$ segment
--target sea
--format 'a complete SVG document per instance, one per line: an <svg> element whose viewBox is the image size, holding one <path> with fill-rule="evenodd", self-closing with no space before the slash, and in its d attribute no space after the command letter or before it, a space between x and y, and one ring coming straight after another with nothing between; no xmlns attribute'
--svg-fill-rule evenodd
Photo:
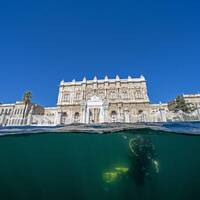
<svg viewBox="0 0 200 200"><path fill-rule="evenodd" d="M37 128L31 128L27 127L21 128L17 127L11 128L0 127L0 200L10 200L14 199L21 200L129 200L179 200L200 199L200 122L186 122L184 123L168 123L152 125L147 124L138 128L134 128L100 133L97 125L92 133L89 131L58 131L53 128L41 127L39 132Z"/></svg>

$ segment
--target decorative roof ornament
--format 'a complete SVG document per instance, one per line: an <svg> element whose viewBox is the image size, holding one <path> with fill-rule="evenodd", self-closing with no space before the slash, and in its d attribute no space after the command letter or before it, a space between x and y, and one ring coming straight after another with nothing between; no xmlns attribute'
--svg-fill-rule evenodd
<svg viewBox="0 0 200 200"><path fill-rule="evenodd" d="M74 78L72 81L74 84L76 82Z"/></svg>
<svg viewBox="0 0 200 200"><path fill-rule="evenodd" d="M95 81L97 81L97 77L95 75L93 81L97 82Z"/></svg>
<svg viewBox="0 0 200 200"><path fill-rule="evenodd" d="M106 75L104 79L106 81L108 81L108 76Z"/></svg>
<svg viewBox="0 0 200 200"><path fill-rule="evenodd" d="M116 80L119 81L120 79L120 78L117 74L116 76Z"/></svg>
<svg viewBox="0 0 200 200"><path fill-rule="evenodd" d="M145 80L145 78L142 74L140 77L140 78Z"/></svg>
<svg viewBox="0 0 200 200"><path fill-rule="evenodd" d="M60 83L60 85L64 85L64 81L63 79Z"/></svg>
<svg viewBox="0 0 200 200"><path fill-rule="evenodd" d="M86 83L86 77L84 77L82 82L85 83Z"/></svg>
<svg viewBox="0 0 200 200"><path fill-rule="evenodd" d="M129 75L128 77L128 81L131 81L132 79L133 78Z"/></svg>

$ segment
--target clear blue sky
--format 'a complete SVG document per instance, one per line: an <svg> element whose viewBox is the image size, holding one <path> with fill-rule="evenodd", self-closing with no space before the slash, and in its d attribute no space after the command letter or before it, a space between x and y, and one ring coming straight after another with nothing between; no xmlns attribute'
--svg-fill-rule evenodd
<svg viewBox="0 0 200 200"><path fill-rule="evenodd" d="M99 78L103 78L106 74L110 77L114 77L118 73L122 79L129 75L136 76L142 74L146 77L148 86L149 96L152 102L167 101L173 99L177 94L188 93L194 93L200 91L200 14L199 10L200 4L196 1L159 0L155 1L139 0L117 0L113 1L105 0L98 1L56 0L27 0L21 1L6 0L8 1L0 1L0 102L13 102L20 99L25 90L31 90L33 94L33 101L47 106L56 104L59 82L63 79L70 82L74 77L78 80L82 80L83 76L92 79L95 74Z"/></svg>

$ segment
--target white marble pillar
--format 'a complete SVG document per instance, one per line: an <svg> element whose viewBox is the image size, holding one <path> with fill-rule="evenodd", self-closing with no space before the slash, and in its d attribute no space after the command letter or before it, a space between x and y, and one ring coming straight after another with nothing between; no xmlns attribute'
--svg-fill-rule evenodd
<svg viewBox="0 0 200 200"><path fill-rule="evenodd" d="M54 123L56 125L61 125L61 121L62 113L60 109L59 108L55 116Z"/></svg>
<svg viewBox="0 0 200 200"><path fill-rule="evenodd" d="M86 117L85 121L88 125L89 121L89 107L87 107L86 110Z"/></svg>
<svg viewBox="0 0 200 200"><path fill-rule="evenodd" d="M31 125L32 123L32 114L29 114L27 118L27 125Z"/></svg>
<svg viewBox="0 0 200 200"><path fill-rule="evenodd" d="M99 116L100 114L99 118L99 122L102 123L104 122L104 110L102 106L100 109L100 113Z"/></svg>
<svg viewBox="0 0 200 200"><path fill-rule="evenodd" d="M126 110L124 116L125 114L125 122L128 123L130 122L130 118L128 110L127 112Z"/></svg>
<svg viewBox="0 0 200 200"><path fill-rule="evenodd" d="M84 104L81 105L81 110L82 114L81 117L82 115L81 123L86 123L86 105Z"/></svg>
<svg viewBox="0 0 200 200"><path fill-rule="evenodd" d="M160 114L161 122L166 122L167 121L166 116L166 111L163 109L158 110L160 111Z"/></svg>
<svg viewBox="0 0 200 200"><path fill-rule="evenodd" d="M104 123L109 122L108 111L108 107L106 106L104 106L103 110L104 108L104 122L103 120Z"/></svg>

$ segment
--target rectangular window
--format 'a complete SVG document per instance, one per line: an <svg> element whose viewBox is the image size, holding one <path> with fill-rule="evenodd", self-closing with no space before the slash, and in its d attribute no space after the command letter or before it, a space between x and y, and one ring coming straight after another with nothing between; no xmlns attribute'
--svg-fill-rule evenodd
<svg viewBox="0 0 200 200"><path fill-rule="evenodd" d="M64 102L66 102L70 101L70 94L65 94L64 97Z"/></svg>

